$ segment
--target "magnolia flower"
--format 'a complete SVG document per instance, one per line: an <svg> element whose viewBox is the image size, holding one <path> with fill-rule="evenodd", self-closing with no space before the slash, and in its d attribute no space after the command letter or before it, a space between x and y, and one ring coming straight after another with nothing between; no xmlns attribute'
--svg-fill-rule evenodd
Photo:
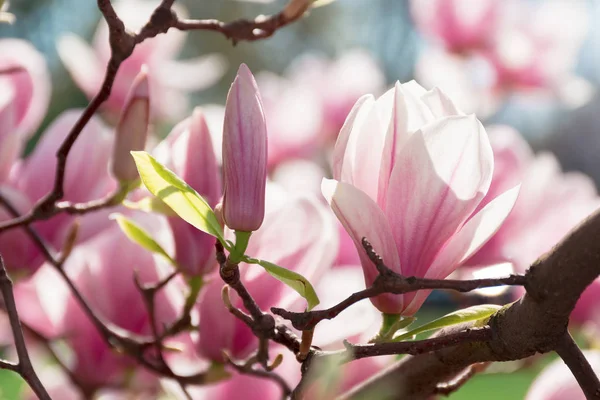
<svg viewBox="0 0 600 400"><path fill-rule="evenodd" d="M148 131L150 101L149 97L148 76L146 68L144 66L141 71L134 81L131 88L121 116L116 128L116 140L113 149L113 156L111 162L111 171L113 176L122 182L131 182L138 179L138 172L134 160L130 153L132 151L144 149Z"/></svg>
<svg viewBox="0 0 600 400"><path fill-rule="evenodd" d="M228 94L225 112L222 149L223 153L223 180L224 186L223 213L224 221L230 229L249 232L257 230L262 224L265 211L265 192L267 168L267 134L266 125L261 98L254 77L246 65L242 64Z"/></svg>
<svg viewBox="0 0 600 400"><path fill-rule="evenodd" d="M285 201L279 208L270 207L262 228L253 234L246 252L250 256L275 263L298 273L314 284L331 265L335 254L337 242L334 220L321 202L311 197L286 196ZM226 309L221 298L222 280L216 276L203 290L199 305L200 317L198 350L201 355L215 361L222 361L222 351L227 350L235 359L242 359L249 355L256 347L256 337L245 324L233 316ZM298 295L284 284L271 276L260 266L240 263L241 278L261 309L268 309L273 306L302 310L306 303L300 304ZM242 303L235 293L230 291L231 302L235 307L242 308Z"/></svg>
<svg viewBox="0 0 600 400"><path fill-rule="evenodd" d="M566 399L573 400L585 400L586 398L580 386L566 364L562 360L557 359L545 368L532 384L524 400L562 400ZM588 361L596 374L600 373L600 351L596 350L583 351L584 356Z"/></svg>
<svg viewBox="0 0 600 400"><path fill-rule="evenodd" d="M306 54L295 60L282 77L263 71L257 77L263 100L267 117L269 136L269 168L293 158L313 158L323 144L334 141L348 113L357 99L364 93L381 93L385 79L378 65L367 52L360 50L353 50L343 54L338 59L330 60L317 54Z"/></svg>
<svg viewBox="0 0 600 400"><path fill-rule="evenodd" d="M132 55L123 62L117 74L110 97L104 106L113 120L120 114L133 80L138 73L142 65L146 64L150 73L149 87L153 99L152 108L154 114L161 118L176 119L186 111L187 105L186 92L201 90L215 83L222 75L225 69L225 63L222 57L215 54L183 61L174 60L181 48L187 34L176 29L137 45ZM110 56L109 35L107 24L102 20L96 31L93 48L77 36L70 34L61 38L58 43L58 53L72 77L89 99L99 91ZM115 10L127 28L135 32L148 21L159 1L122 0L114 3ZM185 11L179 4L172 7L180 17L185 18Z"/></svg>
<svg viewBox="0 0 600 400"><path fill-rule="evenodd" d="M514 1L491 2L483 0L473 2L473 7L463 7L459 13L482 17L489 14L492 22L485 23L485 18L481 20L480 28L485 30L478 45L464 43L457 48L448 45L446 49L434 48L427 49L417 62L415 74L419 80L430 86L438 86L458 101L462 109L487 115L496 111L502 100L511 93L543 95L552 99L559 99L565 106L576 107L588 101L594 92L590 84L573 73L579 51L586 36L588 25L588 13L584 2L578 1L554 0L539 2L534 6L528 2ZM451 7L450 3L472 2L468 0L431 1L414 1L415 14L430 16L423 3L437 3L437 11ZM458 29L436 33L446 40L459 40L451 32L462 32ZM425 25L430 33L434 23ZM489 9L487 13L479 14L477 10L484 10ZM445 22L451 25L451 18ZM424 19L417 16L417 21Z"/></svg>
<svg viewBox="0 0 600 400"><path fill-rule="evenodd" d="M47 129L34 150L27 158L16 161L12 166L7 180L0 190L20 213L28 212L35 202L51 191L54 180L57 149L79 117L81 111L70 110L60 115ZM65 174L65 200L76 202L85 202L104 197L115 188L115 183L111 178L107 169L113 143L113 137L102 122L93 117L86 126L70 152ZM9 269L33 272L42 264L43 258L39 250L22 229L15 229L0 235L0 251ZM56 249L62 249L75 220L74 216L61 214L44 221L35 222L33 226L43 239ZM110 223L107 219L107 211L100 211L91 214L80 220L77 238L79 242L86 240L104 228ZM11 217L4 209L0 209L0 220L6 220Z"/></svg>
<svg viewBox="0 0 600 400"><path fill-rule="evenodd" d="M45 61L41 54L26 41L15 39L0 39L0 183L6 182L12 165L20 155L28 138L36 131L46 112L50 97L50 81Z"/></svg>
<svg viewBox="0 0 600 400"><path fill-rule="evenodd" d="M493 39L494 31L497 27L501 3L495 0L412 0L411 5L411 10L418 28L427 35L440 42L451 52L461 53L484 47Z"/></svg>
<svg viewBox="0 0 600 400"><path fill-rule="evenodd" d="M139 385L145 387L156 385L156 380L143 370L133 375L127 373L136 365L132 359L115 351L108 346L97 329L72 295L64 281L49 264L45 264L32 278L16 286L15 295L21 319L50 340L61 340L70 350L59 350L59 355L80 384L90 389L96 389L108 386ZM76 246L63 267L82 295L99 316L113 325L137 334L148 335L152 333L149 316L143 299L134 282L135 273L142 284L154 283L163 278L168 272L162 260L128 239L113 221L113 225L82 245ZM174 321L183 303L183 295L177 287L168 286L157 294L155 313L159 327ZM153 232L153 236L167 251L172 252L173 240L164 217L137 212L134 219L147 230Z"/></svg>
<svg viewBox="0 0 600 400"><path fill-rule="evenodd" d="M451 101L438 89L427 91L413 81L403 85L398 84L376 101L372 96L365 96L357 102L340 133L334 150L333 163L334 180L323 180L323 193L340 221L353 239L359 253L367 285L371 284L379 273L362 248L361 241L365 236L390 269L402 275L441 279L446 277L483 245L500 226L510 211L516 199L518 188L512 189L493 200L479 212L475 212L488 190L493 175L493 154L484 128L475 117L462 115ZM400 295L385 294L371 299L374 305L383 313L412 315L418 310L428 295L428 290Z"/></svg>
<svg viewBox="0 0 600 400"><path fill-rule="evenodd" d="M524 273L538 257L548 251L570 230L600 205L594 184L587 176L579 173L563 173L555 157L547 152L534 156L527 142L512 128L501 126L489 127L491 145L494 152L495 168L491 186L486 197L482 203L487 204L496 196L521 181L521 191L513 210L497 233L477 252L465 263L472 266L487 265L510 261L518 273Z"/></svg>
<svg viewBox="0 0 600 400"><path fill-rule="evenodd" d="M45 116L50 99L51 89L50 77L45 59L33 46L24 40L16 39L0 39L0 86L2 92L7 91L12 91L14 107L14 130L22 139L26 139L36 131ZM3 133L0 132L0 139Z"/></svg>
<svg viewBox="0 0 600 400"><path fill-rule="evenodd" d="M196 108L191 117L176 125L164 141L158 145L154 151L158 159L166 165L202 196L211 207L215 207L221 198L221 180L208 126L202 108ZM175 240L175 258L180 269L191 276L206 274L216 267L214 241L213 237L197 229L177 216L170 216L169 221Z"/></svg>

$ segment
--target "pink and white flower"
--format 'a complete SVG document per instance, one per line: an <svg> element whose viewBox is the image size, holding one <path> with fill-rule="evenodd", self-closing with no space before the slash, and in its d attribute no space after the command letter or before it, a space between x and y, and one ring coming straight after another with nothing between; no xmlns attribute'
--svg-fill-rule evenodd
<svg viewBox="0 0 600 400"><path fill-rule="evenodd" d="M493 173L493 153L483 126L474 116L463 115L443 92L437 89L427 91L414 81L403 85L399 83L376 101L372 96L365 96L357 102L340 133L334 152L333 170L335 180L323 180L323 192L336 215L352 238L359 252L367 285L371 284L379 274L362 249L361 240L365 236L392 270L402 275L441 279L446 277L474 253L495 233L509 213L516 199L518 189L514 188L499 196L478 212L475 212L488 191ZM428 295L427 290L401 295L384 294L370 300L383 313L411 315L418 310Z"/></svg>

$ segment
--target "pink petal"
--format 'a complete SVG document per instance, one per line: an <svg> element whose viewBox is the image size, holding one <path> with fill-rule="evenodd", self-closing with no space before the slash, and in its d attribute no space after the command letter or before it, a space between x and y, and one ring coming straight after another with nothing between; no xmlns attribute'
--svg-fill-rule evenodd
<svg viewBox="0 0 600 400"><path fill-rule="evenodd" d="M392 173L389 184L387 206L385 211L394 235L404 273L408 275L424 276L435 256L444 244L459 228L473 212L487 191L490 184L493 167L493 155L484 129L479 121L473 116L465 117L446 117L428 125L413 135L403 150Z"/></svg>
<svg viewBox="0 0 600 400"><path fill-rule="evenodd" d="M34 133L45 116L50 99L51 91L50 77L45 60L41 54L26 41L18 39L0 39L0 70L12 67L22 67L23 71L0 75L0 81L7 81L12 85L16 95L15 103L16 117L16 128L19 134L26 138Z"/></svg>
<svg viewBox="0 0 600 400"><path fill-rule="evenodd" d="M586 397L575 378L566 365L562 360L556 359L540 373L531 386L525 398L527 400L561 400L565 399L574 400L585 400ZM600 371L600 351L596 350L584 350L584 355L590 364L593 370L597 375Z"/></svg>
<svg viewBox="0 0 600 400"><path fill-rule="evenodd" d="M16 120L16 114L14 98L15 94L11 85L5 83L0 80L0 183L6 180L13 164L18 158L23 146L23 141L15 128Z"/></svg>
<svg viewBox="0 0 600 400"><path fill-rule="evenodd" d="M345 150L342 173L342 181L352 184L367 194L373 199L377 200L379 180L373 177L379 176L381 161L386 139L383 133L387 131L392 114L393 91L389 91L379 98L370 106L366 103L363 107L367 112L361 120L355 122Z"/></svg>
<svg viewBox="0 0 600 400"><path fill-rule="evenodd" d="M446 277L458 266L481 247L501 226L503 222L510 213L518 197L520 186L509 190L495 199L469 220L446 244L443 250L439 253L431 267L427 272L425 276L429 278L440 279Z"/></svg>
<svg viewBox="0 0 600 400"><path fill-rule="evenodd" d="M333 155L333 177L338 180L342 179L342 172L344 168L344 159L346 151L351 135L357 135L357 132L353 133L356 130L360 129L368 112L371 108L374 102L374 97L371 95L363 95L356 103L348 115L344 124L341 129L336 142Z"/></svg>
<svg viewBox="0 0 600 400"><path fill-rule="evenodd" d="M443 91L436 87L429 91L422 96L421 95L421 100L427 105L435 117L438 118L455 115L464 115L456 106L453 102Z"/></svg>
<svg viewBox="0 0 600 400"><path fill-rule="evenodd" d="M93 118L83 130L69 155L66 171L65 182L65 200L76 201L89 201L106 194L113 184L106 167L111 153L113 139L100 120ZM61 143L79 117L81 111L70 110L60 115L46 130L32 154L25 159L18 175L11 178L16 186L28 195L32 201L36 201L50 191L53 185L56 160L55 154Z"/></svg>
<svg viewBox="0 0 600 400"><path fill-rule="evenodd" d="M391 174L399 154L413 132L429 122L433 121L433 115L421 98L426 92L419 84L414 81L403 84L396 82L395 88L387 92L384 96L393 96L391 116L389 122L381 162L377 200L378 204L384 209L387 195L388 186Z"/></svg>
<svg viewBox="0 0 600 400"><path fill-rule="evenodd" d="M367 285L371 285L379 273L366 254L361 244L362 238L366 237L376 251L383 259L387 266L397 273L402 273L401 265L393 238L392 230L385 215L373 200L362 191L347 183L324 179L322 185L322 193L331 206L334 212L346 230L350 234L359 253ZM372 299L373 304L382 312L396 313L402 309L402 296L384 295Z"/></svg>
<svg viewBox="0 0 600 400"><path fill-rule="evenodd" d="M227 63L225 58L219 54L211 54L188 60L165 60L155 68L154 72L157 78L163 84L172 88L184 91L192 91L201 90L211 86L217 82L224 74L227 68Z"/></svg>
<svg viewBox="0 0 600 400"><path fill-rule="evenodd" d="M90 46L80 37L73 34L68 34L61 37L57 42L57 49L59 56L64 64L69 73L79 88L89 97L94 95L100 87L102 82L105 69L101 61Z"/></svg>
<svg viewBox="0 0 600 400"><path fill-rule="evenodd" d="M247 253L253 257L270 261L300 274L311 282L316 282L332 265L337 247L337 233L334 219L323 203L311 196L288 195L284 204L278 209L267 214L263 225L260 230L254 233L250 242ZM244 265L243 277L247 287L253 294L257 302L261 307L266 308L276 305L282 307L290 305L298 300L298 296L285 285L264 272L261 267L250 265ZM300 309L305 309L305 302L301 300L296 304ZM269 286L270 290L265 292L264 288Z"/></svg>

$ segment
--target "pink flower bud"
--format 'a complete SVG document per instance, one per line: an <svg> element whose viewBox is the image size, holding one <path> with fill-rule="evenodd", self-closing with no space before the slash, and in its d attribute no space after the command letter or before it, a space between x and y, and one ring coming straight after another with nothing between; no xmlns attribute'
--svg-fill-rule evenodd
<svg viewBox="0 0 600 400"><path fill-rule="evenodd" d="M201 108L196 108L191 117L177 124L165 140L156 148L155 153L164 163L195 190L204 197L210 206L215 206L220 199L222 190L219 170L205 116ZM190 275L199 275L207 273L216 267L214 241L213 237L195 228L177 216L169 217L169 222L175 238L176 249L175 258L181 270Z"/></svg>
<svg viewBox="0 0 600 400"><path fill-rule="evenodd" d="M113 155L111 167L111 171L114 177L121 181L133 181L138 178L138 174L136 166L130 152L134 150L143 150L145 146L149 121L149 90L147 70L144 65L133 83L122 114L116 129L116 139L113 151Z"/></svg>
<svg viewBox="0 0 600 400"><path fill-rule="evenodd" d="M262 102L253 76L246 65L242 64L228 94L225 113L223 140L223 164L224 186L223 215L226 225L232 229L242 231L255 231L260 227L264 219L266 175L267 171L267 138L266 125Z"/></svg>

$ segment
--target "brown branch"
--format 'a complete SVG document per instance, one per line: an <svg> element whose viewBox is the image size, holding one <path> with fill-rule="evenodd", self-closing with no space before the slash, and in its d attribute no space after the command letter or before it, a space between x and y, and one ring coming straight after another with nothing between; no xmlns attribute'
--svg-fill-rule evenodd
<svg viewBox="0 0 600 400"><path fill-rule="evenodd" d="M559 341L555 350L569 368L579 384L588 400L600 399L600 382L596 374L583 354L569 333L565 332L563 336Z"/></svg>
<svg viewBox="0 0 600 400"><path fill-rule="evenodd" d="M229 355L225 352L224 353L225 362L241 374L252 375L264 379L268 379L274 381L280 388L282 392L282 399L285 400L291 394L292 390L284 379L278 374L272 371L273 367L267 370L260 370L253 367L256 363L258 361L256 355L250 357L249 359L242 362L237 362L231 359Z"/></svg>
<svg viewBox="0 0 600 400"><path fill-rule="evenodd" d="M458 390L474 376L478 373L483 372L487 367L490 363L478 363L470 366L459 375L452 380L447 382L441 383L436 386L434 394L448 396Z"/></svg>
<svg viewBox="0 0 600 400"><path fill-rule="evenodd" d="M276 307L271 308L272 312L290 321L295 328L303 331L313 329L321 320L334 318L346 309L359 301L386 293L397 294L397 295L426 289L439 289L452 290L460 292L467 292L477 289L504 285L521 286L526 285L526 276L514 275L503 278L497 278L466 280L442 280L413 277L405 277L398 274L389 269L373 249L367 239L363 238L362 243L365 250L378 269L379 275L370 287L361 291L354 293L338 304L327 309L305 312L292 312Z"/></svg>
<svg viewBox="0 0 600 400"><path fill-rule="evenodd" d="M4 304L8 315L18 357L18 365L4 361L1 363L0 367L11 370L18 373L27 383L40 400L52 400L35 372L29 356L21 325L13 292L12 282L7 273L1 255L0 257L0 291L4 300Z"/></svg>

